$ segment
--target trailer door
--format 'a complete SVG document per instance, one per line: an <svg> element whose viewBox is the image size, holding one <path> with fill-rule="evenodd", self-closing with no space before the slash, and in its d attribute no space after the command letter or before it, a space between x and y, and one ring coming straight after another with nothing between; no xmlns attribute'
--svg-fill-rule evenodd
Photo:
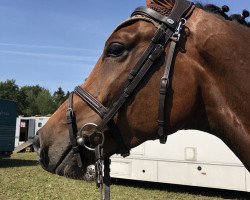
<svg viewBox="0 0 250 200"><path fill-rule="evenodd" d="M31 139L33 139L35 134L35 123L36 123L35 119L29 119L28 135L28 140Z"/></svg>

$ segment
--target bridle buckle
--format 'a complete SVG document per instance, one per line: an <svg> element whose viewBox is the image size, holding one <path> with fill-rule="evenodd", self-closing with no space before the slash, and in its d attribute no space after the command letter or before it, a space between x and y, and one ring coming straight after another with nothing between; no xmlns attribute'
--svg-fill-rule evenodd
<svg viewBox="0 0 250 200"><path fill-rule="evenodd" d="M188 21L184 18L182 18L179 23L177 27L175 32L173 34L171 38L173 41L178 42L179 42L181 36L181 32L183 28L183 27L186 23Z"/></svg>
<svg viewBox="0 0 250 200"><path fill-rule="evenodd" d="M72 124L75 118L74 112L72 108L70 107L71 108L67 108L66 113L67 120L67 124Z"/></svg>

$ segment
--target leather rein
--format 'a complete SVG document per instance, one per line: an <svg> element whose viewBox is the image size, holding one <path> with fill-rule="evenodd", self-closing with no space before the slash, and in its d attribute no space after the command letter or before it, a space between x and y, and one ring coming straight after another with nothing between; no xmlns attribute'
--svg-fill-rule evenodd
<svg viewBox="0 0 250 200"><path fill-rule="evenodd" d="M163 76L160 82L160 93L158 119L158 134L161 143L166 143L167 139L165 117L165 104L166 96L169 85L169 78L171 67L176 49L176 45L179 41L181 37L182 31L187 19L191 14L194 8L193 3L185 0L176 0L175 6L169 16L164 16L150 8L140 7L133 12L129 20L138 18L138 20L144 18L152 21L159 25L149 45L133 69L130 71L128 79L125 83L121 94L113 102L109 108L106 107L101 103L87 91L79 86L78 85L70 95L68 101L68 107L66 113L70 139L74 155L80 168L83 166L80 151L80 146L84 146L88 150L95 152L95 162L96 179L97 185L100 189L100 199L103 199L103 185L104 183L105 190L104 199L110 199L110 177L109 173L110 159L103 160L103 147L105 138L104 133L108 130L117 143L119 148L119 152L123 157L130 156L130 150L126 145L120 132L118 126L113 119L114 116L134 92L134 91L146 74L156 61L163 53L168 42L171 40L171 43ZM102 118L101 122L97 125L93 123L85 124L78 132L76 121L76 117L73 110L73 96L74 94L80 97L92 109ZM101 139L101 143L93 148L90 145L90 137L96 133Z"/></svg>

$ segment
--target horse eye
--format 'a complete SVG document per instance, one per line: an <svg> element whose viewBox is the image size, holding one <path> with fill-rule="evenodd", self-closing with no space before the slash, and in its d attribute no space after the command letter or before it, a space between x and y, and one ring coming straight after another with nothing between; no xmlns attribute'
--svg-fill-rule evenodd
<svg viewBox="0 0 250 200"><path fill-rule="evenodd" d="M117 57L121 56L124 52L125 50L125 46L119 43L111 43L109 47L107 48L106 55L108 57Z"/></svg>

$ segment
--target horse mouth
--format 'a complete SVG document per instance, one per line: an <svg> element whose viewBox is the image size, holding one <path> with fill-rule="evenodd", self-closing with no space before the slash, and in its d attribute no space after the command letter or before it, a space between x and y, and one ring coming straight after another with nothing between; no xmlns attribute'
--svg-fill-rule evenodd
<svg viewBox="0 0 250 200"><path fill-rule="evenodd" d="M85 179L85 175L84 177L86 171L86 167L83 165L82 167L78 167L74 154L72 148L67 154L63 155L54 170L54 171L56 174L64 176L69 178L80 179Z"/></svg>
<svg viewBox="0 0 250 200"><path fill-rule="evenodd" d="M44 152L44 150L43 149L40 153L40 163L43 169L52 173L69 178L76 179L82 179L88 181L92 181L93 177L90 177L87 171L88 166L86 161L84 163L82 158L83 166L79 167L75 158L74 153L71 147L68 147L62 154L59 159L53 167L49 166L49 159L50 161L48 154ZM81 159L82 157L84 155L81 155Z"/></svg>

